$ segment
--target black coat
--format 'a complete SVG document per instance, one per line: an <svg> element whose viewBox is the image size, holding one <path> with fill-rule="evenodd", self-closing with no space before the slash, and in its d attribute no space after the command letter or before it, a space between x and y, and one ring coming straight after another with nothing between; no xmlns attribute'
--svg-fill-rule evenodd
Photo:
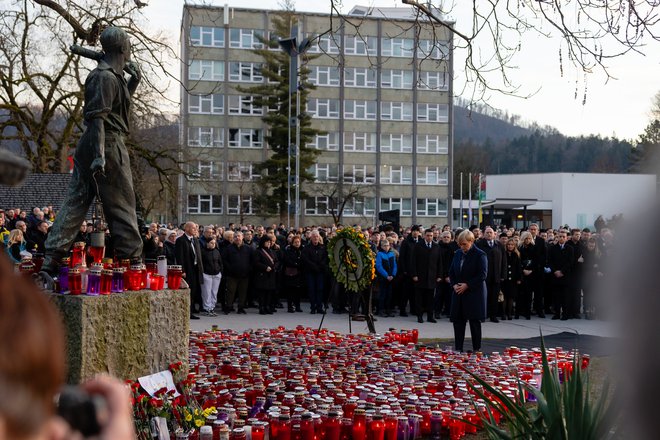
<svg viewBox="0 0 660 440"><path fill-rule="evenodd" d="M302 246L297 248L290 245L286 247L283 253L283 270L284 282L287 287L299 287L303 286L304 281L303 277Z"/></svg>
<svg viewBox="0 0 660 440"><path fill-rule="evenodd" d="M548 264L551 270L551 277L556 285L566 285L570 282L571 272L573 265L573 249L570 245L565 244L562 250L559 244L555 244L550 249L548 255ZM558 270L561 271L564 276L559 278L555 277L554 272Z"/></svg>
<svg viewBox="0 0 660 440"><path fill-rule="evenodd" d="M212 250L207 247L202 247L202 258L204 270L204 273L208 275L216 275L223 272L223 267L222 258L219 250L215 246Z"/></svg>
<svg viewBox="0 0 660 440"><path fill-rule="evenodd" d="M489 246L488 241L484 238L475 241L475 245L486 254L488 262L488 273L486 281L487 285L496 285L506 278L506 261L505 250L499 241L495 240L492 247Z"/></svg>
<svg viewBox="0 0 660 440"><path fill-rule="evenodd" d="M275 290L277 283L276 273L277 259L274 252L271 249L259 248L257 250L253 251L251 257L253 272L252 284L255 289L264 290Z"/></svg>
<svg viewBox="0 0 660 440"><path fill-rule="evenodd" d="M325 274L328 270L328 255L325 246L319 244L315 246L311 244L311 243L303 248L302 253L303 267L306 273L319 274Z"/></svg>
<svg viewBox="0 0 660 440"><path fill-rule="evenodd" d="M442 277L443 273L442 264L442 258L440 246L436 243L432 242L430 250L426 244L422 239L412 250L412 259L409 273L411 277L419 277L414 286L424 289L435 289L437 283L437 279Z"/></svg>
<svg viewBox="0 0 660 440"><path fill-rule="evenodd" d="M454 253L456 250L452 244L455 242L448 243L440 242L439 245L441 250L442 262L442 269L443 267L442 276L443 279L448 277L449 269L451 265L453 258Z"/></svg>
<svg viewBox="0 0 660 440"><path fill-rule="evenodd" d="M175 265L176 263L176 259L175 244L167 240L164 244L164 249L167 262L168 265Z"/></svg>
<svg viewBox="0 0 660 440"><path fill-rule="evenodd" d="M183 273L186 274L185 278L190 285L190 277L197 275L197 280L199 280L199 284L203 284L203 266L201 249L198 238L193 238L192 242L196 253L193 253L190 240L188 238L185 234L176 239L175 246L176 262L182 266ZM195 257L197 261L197 265L194 265Z"/></svg>
<svg viewBox="0 0 660 440"><path fill-rule="evenodd" d="M424 241L418 238L417 242L413 239L412 234L409 234L400 245L399 253L398 268L398 272L403 275L409 275L412 261L413 250L419 241Z"/></svg>
<svg viewBox="0 0 660 440"><path fill-rule="evenodd" d="M449 271L450 283L453 286L458 283L465 283L469 286L467 291L459 296L452 288L452 296L450 314L450 321L475 319L483 321L486 317L486 300L487 290L485 281L487 276L487 270L488 264L486 254L477 247L474 244L465 255L461 250L455 252ZM462 268L460 260L464 258Z"/></svg>
<svg viewBox="0 0 660 440"><path fill-rule="evenodd" d="M517 283L518 281L522 281L522 271L521 258L514 252L507 252L506 255L507 268L507 272L504 280L513 283Z"/></svg>
<svg viewBox="0 0 660 440"><path fill-rule="evenodd" d="M253 249L244 245L239 248L239 247L232 243L224 249L222 254L223 264L226 276L234 278L246 278L250 275L251 267L251 257Z"/></svg>

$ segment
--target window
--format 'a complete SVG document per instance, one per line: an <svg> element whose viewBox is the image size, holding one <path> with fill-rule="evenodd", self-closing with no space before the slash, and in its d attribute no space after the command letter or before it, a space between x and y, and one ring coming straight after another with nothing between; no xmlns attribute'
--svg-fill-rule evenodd
<svg viewBox="0 0 660 440"><path fill-rule="evenodd" d="M447 216L447 204L446 200L442 199L432 199L418 198L416 205L416 216Z"/></svg>
<svg viewBox="0 0 660 440"><path fill-rule="evenodd" d="M224 81L224 62L220 61L206 60L193 60L189 68L188 77L189 80L214 81Z"/></svg>
<svg viewBox="0 0 660 440"><path fill-rule="evenodd" d="M313 142L307 144L307 148L312 148L320 150L334 151L338 151L339 143L339 132L329 132L323 135L316 135Z"/></svg>
<svg viewBox="0 0 660 440"><path fill-rule="evenodd" d="M401 216L412 216L412 198L381 198L381 205L380 207L381 211L399 209Z"/></svg>
<svg viewBox="0 0 660 440"><path fill-rule="evenodd" d="M442 41L424 40L420 40L418 44L417 53L418 58L442 59L448 56L448 42Z"/></svg>
<svg viewBox="0 0 660 440"><path fill-rule="evenodd" d="M418 86L420 89L439 90L445 91L449 89L448 88L447 73L439 71L432 71L427 72L421 72L419 78Z"/></svg>
<svg viewBox="0 0 660 440"><path fill-rule="evenodd" d="M309 169L310 174L314 176L316 182L337 182L339 174L339 168L338 164L327 164L317 163Z"/></svg>
<svg viewBox="0 0 660 440"><path fill-rule="evenodd" d="M376 152L376 133L356 132L344 132L344 151L371 152Z"/></svg>
<svg viewBox="0 0 660 440"><path fill-rule="evenodd" d="M361 36L357 36L346 36L345 39L344 54L349 55L368 55L373 56L377 55L377 37Z"/></svg>
<svg viewBox="0 0 660 440"><path fill-rule="evenodd" d="M190 214L222 214L222 195L188 195L188 205L187 212Z"/></svg>
<svg viewBox="0 0 660 440"><path fill-rule="evenodd" d="M227 181L242 182L250 181L258 179L261 175L256 174L253 163L249 162L228 162L227 165L228 169L227 174Z"/></svg>
<svg viewBox="0 0 660 440"><path fill-rule="evenodd" d="M252 196L230 195L229 194L228 199L227 213L237 215L244 214L248 215L253 214L252 207Z"/></svg>
<svg viewBox="0 0 660 440"><path fill-rule="evenodd" d="M261 106L257 106L253 103L254 99L254 96L250 96L228 95L228 114L253 115L263 115L263 109Z"/></svg>
<svg viewBox="0 0 660 440"><path fill-rule="evenodd" d="M344 182L351 183L360 184L375 183L375 177L376 171L375 166L371 165L354 165L344 165L343 170L343 178Z"/></svg>
<svg viewBox="0 0 660 440"><path fill-rule="evenodd" d="M261 41L263 38L263 30L247 29L235 28L229 30L230 36L230 40L229 47L233 48L248 49L256 49L263 48L263 44Z"/></svg>
<svg viewBox="0 0 660 440"><path fill-rule="evenodd" d="M412 121L412 103L402 102L381 102L381 119L384 120Z"/></svg>
<svg viewBox="0 0 660 440"><path fill-rule="evenodd" d="M344 74L344 85L347 87L365 87L372 88L376 87L376 82L377 72L375 69L367 68L346 68Z"/></svg>
<svg viewBox="0 0 660 440"><path fill-rule="evenodd" d="M322 215L327 214L331 212L336 209L334 206L334 201L328 197L322 196L317 197L310 197L306 199L305 204L305 214L310 215Z"/></svg>
<svg viewBox="0 0 660 440"><path fill-rule="evenodd" d="M376 120L376 101L367 101L345 100L344 103L344 117L348 119Z"/></svg>
<svg viewBox="0 0 660 440"><path fill-rule="evenodd" d="M343 216L373 216L375 213L375 207L376 201L375 197L353 197L345 204L343 212Z"/></svg>
<svg viewBox="0 0 660 440"><path fill-rule="evenodd" d="M220 94L212 94L210 95L190 95L189 100L189 113L194 114L224 114L224 95Z"/></svg>
<svg viewBox="0 0 660 440"><path fill-rule="evenodd" d="M445 167L437 167L417 166L416 180L418 184L423 185L447 185L448 181L448 169Z"/></svg>
<svg viewBox="0 0 660 440"><path fill-rule="evenodd" d="M225 34L223 28L213 27L191 26L190 31L190 46L196 46L215 47L222 48L225 46Z"/></svg>
<svg viewBox="0 0 660 440"><path fill-rule="evenodd" d="M239 82L254 82L258 83L263 82L263 77L261 74L261 69L262 65L260 63L238 62L229 62L229 80Z"/></svg>
<svg viewBox="0 0 660 440"><path fill-rule="evenodd" d="M230 128L228 132L229 133L228 146L231 148L263 148L263 131L258 129L238 128Z"/></svg>
<svg viewBox="0 0 660 440"><path fill-rule="evenodd" d="M399 38L392 38L386 37L381 39L381 53L383 56L400 57L413 57L413 51L414 43L413 39Z"/></svg>
<svg viewBox="0 0 660 440"><path fill-rule="evenodd" d="M189 169L188 180L222 180L222 162L204 161L200 160L189 165Z"/></svg>
<svg viewBox="0 0 660 440"><path fill-rule="evenodd" d="M412 184L412 166L400 165L383 165L381 170L380 183L383 184Z"/></svg>
<svg viewBox="0 0 660 440"><path fill-rule="evenodd" d="M187 145L191 147L222 147L223 145L224 130L222 128L212 127L188 127L188 140Z"/></svg>
<svg viewBox="0 0 660 440"><path fill-rule="evenodd" d="M317 44L312 46L307 52L314 53L339 54L339 44L340 38L330 33L322 35L320 37L319 35ZM309 33L308 37L312 38L315 36Z"/></svg>
<svg viewBox="0 0 660 440"><path fill-rule="evenodd" d="M397 70L383 69L381 72L381 87L385 88L402 89L412 89L413 81L413 72L408 70Z"/></svg>
<svg viewBox="0 0 660 440"><path fill-rule="evenodd" d="M448 136L432 135L417 135L417 152L424 154L448 154Z"/></svg>
<svg viewBox="0 0 660 440"><path fill-rule="evenodd" d="M312 114L312 117L329 119L330 118L339 118L339 99L317 99L311 98L308 102L307 109L308 113Z"/></svg>
<svg viewBox="0 0 660 440"><path fill-rule="evenodd" d="M381 152L402 153L408 153L412 152L412 135L398 134L381 134Z"/></svg>
<svg viewBox="0 0 660 440"><path fill-rule="evenodd" d="M423 122L448 122L448 104L428 103L421 103L417 105L417 120Z"/></svg>
<svg viewBox="0 0 660 440"><path fill-rule="evenodd" d="M319 86L339 86L340 80L340 75L339 68L335 67L325 66L310 66L310 73L308 77L309 82L314 85Z"/></svg>

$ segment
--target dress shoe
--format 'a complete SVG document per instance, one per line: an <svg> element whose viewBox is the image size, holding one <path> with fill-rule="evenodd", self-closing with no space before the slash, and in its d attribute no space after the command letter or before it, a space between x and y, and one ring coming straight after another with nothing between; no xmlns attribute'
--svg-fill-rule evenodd
<svg viewBox="0 0 660 440"><path fill-rule="evenodd" d="M200 318L200 317L194 314L190 314L190 319L193 320L199 320Z"/></svg>
<svg viewBox="0 0 660 440"><path fill-rule="evenodd" d="M247 314L245 310L243 309L238 309L237 314Z"/></svg>
<svg viewBox="0 0 660 440"><path fill-rule="evenodd" d="M520 318L520 316L519 315L515 315L515 318L516 320Z"/></svg>
<svg viewBox="0 0 660 440"><path fill-rule="evenodd" d="M525 318L527 320L531 320L531 316L530 315L526 315Z"/></svg>
<svg viewBox="0 0 660 440"><path fill-rule="evenodd" d="M551 319L554 320L559 320L561 317L558 315L553 315Z"/></svg>
<svg viewBox="0 0 660 440"><path fill-rule="evenodd" d="M422 317L420 315L417 320L419 324L420 323L423 323L424 321Z"/></svg>
<svg viewBox="0 0 660 440"><path fill-rule="evenodd" d="M433 318L429 318L428 317L427 322L432 323L437 323L437 320Z"/></svg>
<svg viewBox="0 0 660 440"><path fill-rule="evenodd" d="M407 312L405 311L401 311L400 314L401 317L407 317L409 316Z"/></svg>
<svg viewBox="0 0 660 440"><path fill-rule="evenodd" d="M291 307L289 308L288 308L287 312L290 313L295 313L295 309Z"/></svg>
<svg viewBox="0 0 660 440"><path fill-rule="evenodd" d="M494 323L498 323L500 322L497 317L491 317L490 320L490 322Z"/></svg>
<svg viewBox="0 0 660 440"><path fill-rule="evenodd" d="M560 320L565 321L569 319L567 315L566 317L565 315L561 317Z"/></svg>
<svg viewBox="0 0 660 440"><path fill-rule="evenodd" d="M539 313L538 316L540 318L544 318L547 316L543 313Z"/></svg>
<svg viewBox="0 0 660 440"><path fill-rule="evenodd" d="M513 318L513 317L509 315L507 318L507 320L512 320Z"/></svg>
<svg viewBox="0 0 660 440"><path fill-rule="evenodd" d="M579 314L575 314L571 316L573 319L582 319L581 315Z"/></svg>

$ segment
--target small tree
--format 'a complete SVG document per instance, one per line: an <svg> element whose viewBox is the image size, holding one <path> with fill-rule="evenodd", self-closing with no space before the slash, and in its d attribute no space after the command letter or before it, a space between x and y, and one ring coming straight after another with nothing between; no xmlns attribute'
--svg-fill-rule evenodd
<svg viewBox="0 0 660 440"><path fill-rule="evenodd" d="M288 138L289 122L289 68L290 58L288 54L278 48L278 40L273 38L269 40L262 38L264 48L253 51L264 59L261 72L266 82L257 86L236 88L239 92L248 93L254 97L255 104L268 108L267 114L261 119L269 126L270 133L265 139L272 152L269 158L257 166L257 172L261 173L261 182L267 190L255 197L256 205L267 213L278 213L281 220L285 218L287 213L289 144ZM306 112L306 102L309 91L315 87L306 81L309 70L302 66L299 71L300 85L300 111L296 123L300 125L299 153L300 157L300 173L298 182L291 182L292 187L297 183L301 188L300 195L301 199L305 197L304 186L315 179L307 170L315 164L319 151L305 146L318 134L324 133L311 127L311 118ZM287 9L273 18L274 34L280 38L289 38L292 26L298 21L293 9ZM293 128L292 133L292 145L295 141ZM295 102L295 95L291 98Z"/></svg>

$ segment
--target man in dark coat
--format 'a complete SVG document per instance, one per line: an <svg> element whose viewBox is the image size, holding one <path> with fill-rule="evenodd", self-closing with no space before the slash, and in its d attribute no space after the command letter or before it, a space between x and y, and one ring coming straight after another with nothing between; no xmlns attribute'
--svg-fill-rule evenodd
<svg viewBox="0 0 660 440"><path fill-rule="evenodd" d="M325 276L328 269L328 256L326 247L321 242L320 234L317 230L313 230L310 234L310 243L303 248L302 255L303 268L307 281L308 293L311 305L311 314L323 313L323 298L325 282Z"/></svg>
<svg viewBox="0 0 660 440"><path fill-rule="evenodd" d="M463 351L466 323L469 322L473 348L475 352L481 350L481 323L486 319L486 299L487 291L486 282L488 263L486 254L474 245L474 234L469 231L463 231L458 238L459 250L455 252L449 272L450 283L453 291L451 305L450 319L453 324L455 336L455 350Z"/></svg>
<svg viewBox="0 0 660 440"><path fill-rule="evenodd" d="M545 318L545 310L550 310L550 304L544 302L544 274L543 270L547 261L547 253L546 242L539 234L539 228L538 224L534 223L529 226L529 232L531 233L533 242L533 256L532 260L536 266L532 268L532 272L530 280L531 288L533 292L533 309L539 318Z"/></svg>
<svg viewBox="0 0 660 440"><path fill-rule="evenodd" d="M244 244L242 232L235 232L233 236L233 243L225 248L222 255L223 263L227 280L227 295L224 312L227 314L233 310L233 303L236 296L238 297L238 314L246 314L245 310L251 265L252 249Z"/></svg>
<svg viewBox="0 0 660 440"><path fill-rule="evenodd" d="M190 288L190 319L200 319L195 313L195 306L201 307L202 303L201 292L201 286L203 283L203 268L201 248L199 244L198 235L198 226L193 222L187 222L184 226L184 234L177 238L175 245L175 253L177 263L182 266L183 276Z"/></svg>
<svg viewBox="0 0 660 440"><path fill-rule="evenodd" d="M487 311L491 322L498 323L499 321L497 317L498 297L502 280L505 280L507 267L506 260L505 251L500 242L496 240L495 233L492 227L486 227L484 230L484 237L476 241L475 245L485 252L488 260L488 272L486 281L487 291Z"/></svg>
<svg viewBox="0 0 660 440"><path fill-rule="evenodd" d="M453 239L451 231L444 231L441 233L439 245L441 250L443 271L442 276L442 280L438 286L436 293L434 304L435 318L439 319L442 313L448 315L451 307L451 300L452 290L449 281L448 271L452 261L456 245Z"/></svg>
<svg viewBox="0 0 660 440"><path fill-rule="evenodd" d="M443 275L442 266L442 256L440 246L433 241L433 231L429 229L424 232L424 241L417 244L417 246L413 249L411 265L409 269L412 279L415 284L415 301L417 309L418 322L423 324L423 313L427 312L427 322L433 323L438 322L434 319L433 304L434 292Z"/></svg>
<svg viewBox="0 0 660 440"><path fill-rule="evenodd" d="M414 285L410 271L413 250L420 240L420 226L413 225L410 232L403 241L400 247L398 265L398 270L401 275L402 279L401 297L399 299L400 316L404 317L408 316L406 309L407 304L410 300L410 307L411 313L415 313L414 294Z"/></svg>
<svg viewBox="0 0 660 440"><path fill-rule="evenodd" d="M566 244L567 238L567 234L564 230L557 233L557 243L550 248L548 255L548 264L550 268L553 281L553 298L554 314L552 318L554 320L558 319L567 320L570 314L568 301L568 291L570 284L571 271L573 266L573 248Z"/></svg>
<svg viewBox="0 0 660 440"><path fill-rule="evenodd" d="M571 272L570 283L567 293L567 300L568 314L569 318L580 319L581 304L584 260L583 255L585 246L581 240L581 230L576 228L571 230L571 238L565 243L573 248L573 264Z"/></svg>

